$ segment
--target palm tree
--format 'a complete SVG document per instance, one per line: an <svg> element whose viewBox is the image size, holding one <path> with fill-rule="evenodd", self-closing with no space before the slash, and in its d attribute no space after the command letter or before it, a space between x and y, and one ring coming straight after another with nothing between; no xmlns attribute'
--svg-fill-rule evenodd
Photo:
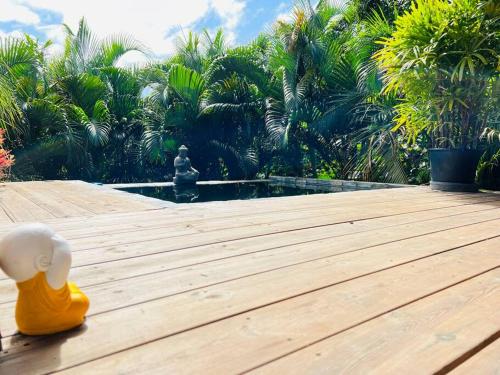
<svg viewBox="0 0 500 375"><path fill-rule="evenodd" d="M393 29L389 22L381 12L374 11L363 20L358 20L353 24L351 42L337 61L332 69L334 79L339 86L339 92L334 101L333 111L345 110L349 117L348 122L351 126L348 135L349 155L342 172L343 177L375 181L402 183L407 182L407 175L400 157L402 148L400 136L397 132L393 132L393 119L395 115L394 108L398 101L397 95L381 95L383 86L378 68L372 57L379 48L376 41L391 34Z"/></svg>
<svg viewBox="0 0 500 375"><path fill-rule="evenodd" d="M100 74L107 87L107 107L109 115L107 119L108 126L105 130L106 140L104 146L93 150L93 158L96 162L96 177L112 182L121 181L132 181L142 178L143 160L140 142L143 131L142 120L144 113L144 103L141 96L143 88L140 69L126 69L114 67L106 67L100 69Z"/></svg>
<svg viewBox="0 0 500 375"><path fill-rule="evenodd" d="M143 47L127 36L117 36L102 40L96 39L83 18L76 33L65 26L67 36L63 54L45 64L44 50L40 48L36 49L37 60L44 71L40 76L32 76L35 83L36 90L32 88L23 106L24 124L23 132L19 134L20 143L24 146L18 150L16 169L25 174L40 175L46 178L55 178L69 176L91 176L94 166L95 148L104 146L107 142L116 117L109 107L114 99L105 69L111 69L121 56L129 51L136 50L143 51Z"/></svg>
<svg viewBox="0 0 500 375"><path fill-rule="evenodd" d="M179 52L165 63L148 68L148 77L154 82L150 85L152 92L147 99L148 109L145 119L146 129L143 136L144 148L152 161L171 164L164 156L166 151L172 158L177 146L182 143L197 151L192 156L193 163L197 165L205 178L221 178L225 173L230 178L240 178L254 175L258 169L258 153L256 137L263 128L262 115L265 102L255 84L241 71L252 72L252 79L264 82L261 69L247 59L247 50L238 48L233 50L226 49L222 33L219 31L213 38L205 31L203 39L191 33L184 42L178 44Z"/></svg>
<svg viewBox="0 0 500 375"><path fill-rule="evenodd" d="M40 44L27 35L23 38L10 38L0 39L0 126L8 131L10 135L21 130L25 123L23 108L30 98L37 95L37 89L43 89L42 71L44 64L44 51L50 45L50 41L41 46Z"/></svg>

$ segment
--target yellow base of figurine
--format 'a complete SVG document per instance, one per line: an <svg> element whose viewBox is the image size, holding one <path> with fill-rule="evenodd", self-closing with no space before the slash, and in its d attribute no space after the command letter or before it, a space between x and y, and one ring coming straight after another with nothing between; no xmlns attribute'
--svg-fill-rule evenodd
<svg viewBox="0 0 500 375"><path fill-rule="evenodd" d="M36 276L29 280L17 284L19 292L16 308L16 321L20 332L27 335L44 335L56 333L68 330L77 327L83 323L89 306L89 300L85 294L73 283L67 283L60 289L54 289L48 284L44 272L40 272Z"/></svg>

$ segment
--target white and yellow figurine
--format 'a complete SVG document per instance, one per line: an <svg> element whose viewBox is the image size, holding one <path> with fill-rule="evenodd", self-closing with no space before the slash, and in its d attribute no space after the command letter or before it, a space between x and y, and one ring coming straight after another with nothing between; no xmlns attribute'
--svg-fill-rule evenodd
<svg viewBox="0 0 500 375"><path fill-rule="evenodd" d="M68 242L47 226L42 224L28 224L19 227L5 236L0 243L0 267L8 276L16 281L19 293L16 308L16 320L19 331L27 335L47 335L68 330L83 324L89 305L89 299L74 283L66 282L71 265L71 250Z"/></svg>

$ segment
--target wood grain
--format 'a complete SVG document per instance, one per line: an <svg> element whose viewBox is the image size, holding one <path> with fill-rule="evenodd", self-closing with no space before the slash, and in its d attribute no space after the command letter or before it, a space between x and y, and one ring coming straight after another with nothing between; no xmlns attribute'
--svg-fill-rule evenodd
<svg viewBox="0 0 500 375"><path fill-rule="evenodd" d="M91 308L85 325L78 330L48 337L28 337L16 334L13 316L16 291L13 283L0 274L0 327L5 351L0 354L0 374L36 374L62 370L73 373L233 373L251 371L271 373L429 373L433 372L494 373L497 369L497 346L499 298L500 198L498 194L463 194L435 192L425 188L408 188L183 205L175 205L77 181L7 183L0 187L0 236L24 221L42 221L56 228L73 246L73 265L71 276L91 298Z"/></svg>
<svg viewBox="0 0 500 375"><path fill-rule="evenodd" d="M179 317L177 310L178 303L157 310L150 306L139 315L148 320L148 327L140 332L142 339L151 341L139 346L131 345L131 349L87 363L70 371L75 374L88 371L92 368L98 371L115 371L121 373L154 372L173 373L237 373L246 371L320 339L351 328L405 305L426 297L489 270L498 257L494 250L500 245L500 239L460 249L452 254L444 254L318 290L230 317L179 333L177 324L184 320L190 320L200 312L206 317L220 314L213 300L222 300L226 310L235 303L234 296L246 293L237 293L235 288L227 289L222 287L209 289L193 295L185 302L193 308L191 317ZM278 279L269 279L264 283L255 284L254 288L265 287L266 295L284 283ZM455 273L449 275L439 271L449 262L451 257L456 260ZM70 339L61 347L62 359L70 358L71 343ZM312 282L314 278L303 272L294 274L304 284ZM84 345L91 330L90 326L85 335L81 335L80 349ZM102 355L115 340L100 348ZM161 353L162 361L156 361L157 353ZM129 339L135 339L135 333L129 333ZM155 307L159 307L161 301L154 301ZM23 356L28 359L32 354L27 352ZM80 361L84 354L79 349ZM102 314L100 320L110 315ZM206 302L200 307L200 299ZM163 329L169 326L173 331ZM151 327L156 334L151 335ZM21 370L27 365L23 362Z"/></svg>
<svg viewBox="0 0 500 375"><path fill-rule="evenodd" d="M500 375L500 338L497 338L494 342L490 344L450 372L450 374L457 375L468 375L472 374L491 375ZM497 310L495 318L498 318L499 315ZM496 306L493 302L491 306ZM498 335L500 335L498 331Z"/></svg>

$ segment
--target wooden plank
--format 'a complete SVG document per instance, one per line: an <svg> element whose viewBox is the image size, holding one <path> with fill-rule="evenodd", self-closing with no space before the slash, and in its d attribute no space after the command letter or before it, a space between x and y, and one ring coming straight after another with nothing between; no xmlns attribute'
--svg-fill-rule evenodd
<svg viewBox="0 0 500 375"><path fill-rule="evenodd" d="M322 338L347 329L404 305L438 292L452 284L489 270L489 266L481 262L464 248L455 254L440 255L384 272L323 289L251 311L223 320L138 346L72 369L68 373L85 372L92 368L103 372L113 369L117 372L149 372L153 371L165 373L240 373ZM147 310L143 310L150 326L152 321L175 319L164 309L162 317L152 318ZM490 252L475 247L479 254L487 256L491 262L495 258L491 250L500 243L489 244ZM448 274L441 271L453 261L459 262L455 270L464 274ZM211 294L199 298L224 299L226 304L232 302L227 294ZM165 320L161 325L170 325ZM161 352L161 362L157 359Z"/></svg>
<svg viewBox="0 0 500 375"><path fill-rule="evenodd" d="M37 220L54 218L55 216L45 209L40 207L20 194L7 187L0 191L0 205L7 214L12 220L17 222L24 221L35 221Z"/></svg>
<svg viewBox="0 0 500 375"><path fill-rule="evenodd" d="M315 227L325 226L379 217L405 214L405 211L412 212L417 212L422 210L415 207L411 209L399 207L394 208L388 206L379 208L374 212L352 209L348 211L344 210L339 212L335 215L323 215L316 218L307 218L303 220L291 221L280 221L278 216L274 222L260 225L243 226L191 234L187 236L185 232L174 238L172 234L165 234L159 233L155 238L151 238L146 242L144 236L137 236L135 240L118 238L116 242L111 243L105 240L98 240L87 245L89 248L81 248L79 243L74 243L73 262L74 266L89 265L104 262L114 261L129 258L161 253L161 252L182 250L190 247L208 245L245 238L249 238L283 232ZM168 237L171 241L165 241Z"/></svg>
<svg viewBox="0 0 500 375"><path fill-rule="evenodd" d="M149 208L153 207L142 200L119 194L109 189L105 189L95 185L81 182L72 182L54 181L52 182L44 182L43 188L47 191L45 193L58 195L62 200L90 211L94 213L111 212L127 212Z"/></svg>
<svg viewBox="0 0 500 375"><path fill-rule="evenodd" d="M342 237L338 237L335 242L335 248L331 247L332 239L299 245L280 247L261 252L224 259L206 264L195 264L183 269L152 271L151 267L139 262L131 263L130 268L142 275L133 277L123 271L121 267L111 267L104 269L96 267L95 272L83 274L77 283L93 299L89 315L96 314L114 309L203 287L277 269L329 258L334 262L334 256L352 254L348 259L356 259L356 251L372 248L373 252L380 251L383 245L396 251L402 247L420 249L424 248L425 254L433 254L440 251L439 241L445 241L448 247L457 246L485 239L496 234L500 235L500 212L497 212L495 221L447 230L438 228L445 222L426 222L427 226L410 225L397 229L395 233L393 228ZM4 337L14 334L16 328L13 316L15 298L17 292L12 282L4 283L9 287L0 289L2 297L0 307L0 324ZM97 282L95 274L105 275L114 281L103 284ZM409 259L407 254L399 254L400 262L423 255L414 251ZM486 215L481 219L477 217L469 218L469 222L489 219ZM168 268L168 263L155 261L161 267ZM420 237L425 231L434 233ZM345 257L335 258L342 262Z"/></svg>
<svg viewBox="0 0 500 375"><path fill-rule="evenodd" d="M314 228L293 233L279 233L272 235L233 241L195 248L189 248L179 252L171 252L161 253L140 258L133 258L89 266L85 266L73 268L71 276L82 288L90 285L94 286L101 283L139 276L143 274L153 274L183 267L241 256L247 254L255 254L266 251L268 256L272 256L273 250L281 251L285 246L290 246L290 251L297 252L303 252L312 259L318 258L325 250L321 248L335 240L337 248L341 248L341 252L352 251L395 241L465 226L498 218L499 213L497 209L466 213L461 215L449 216L457 210L446 209L441 212L433 212L435 219L428 213L413 214L392 218L375 219L364 222L340 224L327 229L323 228ZM18 291L9 279L2 279L0 283L0 304L15 300ZM308 250L314 246L315 252Z"/></svg>
<svg viewBox="0 0 500 375"><path fill-rule="evenodd" d="M124 239L124 235L134 235L134 232L141 232L141 238L147 239L148 233L160 233L165 234L166 229L175 231L175 228L185 229L186 227L205 231L214 230L222 228L226 229L237 226L262 224L275 222L278 212L280 222L304 219L310 217L314 219L321 215L327 215L331 217L343 209L338 206L334 208L320 207L311 207L306 210L284 210L260 213L253 212L245 213L240 211L235 215L217 215L208 211L201 217L191 214L175 215L162 211L149 212L144 215L144 219L135 217L123 220L107 217L106 221L109 225L102 225L100 220L96 223L93 219L88 221L86 226L68 230L63 227L59 230L68 239L80 239L87 238L90 243L98 236L104 236L108 237L111 233ZM482 204L489 208L500 207L500 199L492 200L485 198L480 198L469 201L465 204L453 202L452 207L462 207ZM426 202L425 211L431 210L434 206L432 202ZM442 207L443 202L438 202L438 208ZM54 229L58 230L60 225L55 225ZM372 206L363 205L367 210ZM451 207L446 200L446 207Z"/></svg>
<svg viewBox="0 0 500 375"><path fill-rule="evenodd" d="M206 365L216 372L233 372L248 369L286 353L307 341L312 341L362 322L396 307L419 299L491 269L499 261L497 251L500 241L499 237L397 266L390 264L392 256L382 250L375 252L360 252L355 259L311 262L248 277L89 317L86 329L56 337L41 339L29 338L7 339L4 345L8 352L2 359L4 368L8 371L31 372L36 362L36 370L42 372L65 368L113 353L117 354L91 364L99 369L116 365L115 371L146 371L150 370L196 372ZM375 272L374 261L384 262L385 267ZM161 351L162 361L153 360L152 355L157 358ZM406 254L414 250L398 248ZM122 332L125 326L127 334L125 339ZM146 362L135 362L139 357ZM116 353L134 347L126 352ZM185 331L196 328L193 332Z"/></svg>
<svg viewBox="0 0 500 375"><path fill-rule="evenodd" d="M500 314L498 314L498 297L500 293L500 270L497 269L431 296L390 312L375 319L296 351L251 372L259 374L399 374L436 374L457 361L461 362L469 355L468 351L480 347L486 338L496 335L500 330ZM494 358L494 347L481 358L481 352L465 363L460 374L494 374L495 368L500 370L500 344Z"/></svg>
<svg viewBox="0 0 500 375"><path fill-rule="evenodd" d="M445 201L449 199L466 202L477 197L484 198L489 198L498 200L498 196L491 197L493 194L465 195L448 194L429 192L429 190L417 189L404 189L409 191L404 194L391 194L389 197L386 192L377 200L376 192L373 192L373 196L358 194L363 192L356 192L351 195L346 193L342 199L334 199L335 194L326 195L320 200L313 200L315 196L299 197L286 197L289 201L280 198L262 199L252 202L250 208L246 204L250 201L232 201L230 205L225 202L215 202L212 204L177 205L167 210L160 210L163 214L166 212L176 215L184 213L189 213L192 219L201 212L205 212L210 217L214 216L217 212L226 213L249 214L245 209L252 210L249 212L262 212L269 211L268 207L273 211L299 210L303 208L320 205L324 207L328 206L328 202L341 202L345 205L356 202L361 204L394 201L401 199L415 201L417 197L432 198L435 200ZM109 217L113 218L112 222L113 224L120 218L126 221L133 218L133 222L137 222L142 217L147 223L148 219L147 212L139 213L135 213L115 214L107 216L103 214L94 222L104 225L109 224ZM80 226L82 218L66 219L64 226ZM310 198L306 206L300 205L300 201L295 198ZM44 220L44 222L51 223L51 220ZM60 224L59 219L54 222Z"/></svg>
<svg viewBox="0 0 500 375"><path fill-rule="evenodd" d="M132 202L138 201L137 199L133 199L133 195L118 194L114 191L110 189L106 189L89 184L78 182L59 181L51 182L43 182L38 181L34 182L12 183L7 183L3 185L7 187L24 186L29 187L30 189L43 191L47 193L53 193L56 198L60 198L59 193L67 194L79 189L78 193L87 193L91 192L95 199L89 202L99 203L100 199L98 196L102 198L103 195L113 198L113 197L122 203L126 200L128 205ZM62 190L55 192L53 187L60 187ZM77 199L81 195L85 196L85 194L76 194ZM143 205L144 201L139 203ZM89 203L87 200L85 203Z"/></svg>
<svg viewBox="0 0 500 375"><path fill-rule="evenodd" d="M164 251L175 250L178 248L179 244L177 243L173 243L173 248L164 248L165 242L160 240L155 242L151 242L148 244L149 248L149 253L153 252L153 253L164 252ZM115 246L111 246L108 250L112 253L118 253L122 254L122 260L124 256L123 254L126 249L120 246L120 250L117 250ZM133 243L128 250L135 248L139 248L140 250L144 250L144 244L138 243ZM433 217L430 211L426 211L419 214L424 214L425 212L429 212L429 217ZM202 234L201 236L198 236L198 239L207 237ZM80 265L78 263L74 262L75 267ZM98 249L97 252L103 251L103 249ZM139 256L136 253L131 256ZM489 204L485 206L485 207L489 207ZM7 278L4 275L3 279ZM168 244L172 246L172 243ZM159 252L158 249L162 249ZM389 226L389 221L387 223ZM155 248L157 251L155 252ZM148 255L148 253L145 254ZM470 205L469 208L470 210ZM256 233L259 234L261 233Z"/></svg>
<svg viewBox="0 0 500 375"><path fill-rule="evenodd" d="M92 226L103 232L100 233L109 233L109 230L117 231L115 227L121 224L117 221L117 217L109 216L101 217L88 221L87 219L85 229L75 229L79 233L74 235L83 237L88 236L92 236ZM127 217L123 217L124 222L130 227L131 225L133 229L132 231L127 230L127 228L123 228L123 231L128 232L143 230L149 226L156 227L154 222L164 220L163 217L166 211L162 210L163 211L155 211L155 216L156 218L152 224L150 214L144 213L142 223L137 217L141 215L127 215ZM205 214L201 219L213 216L215 219L216 215L211 210L209 211L205 210ZM184 215L180 217L177 212L177 221L184 221L188 220L186 216ZM189 212L189 220L196 222L196 218L194 216L192 211ZM56 230L65 229L60 227L66 224L61 225L57 224ZM79 219L77 225L81 228L82 219ZM243 212L241 216L245 216ZM199 211L195 210L196 214ZM234 214L229 216L234 217ZM168 226L170 223L166 222Z"/></svg>
<svg viewBox="0 0 500 375"><path fill-rule="evenodd" d="M53 194L48 194L47 191L41 190L36 185L21 183L11 183L8 188L20 194L43 209L51 213L55 217L60 217L83 216L91 213L90 211L74 205L68 202L61 201L60 197Z"/></svg>
<svg viewBox="0 0 500 375"><path fill-rule="evenodd" d="M163 212L156 212L148 214L148 220L141 224L134 224L135 220L127 220L124 227L119 224L115 226L104 226L99 224L95 224L93 219L85 221L85 225L82 225L82 220L80 220L80 229L67 231L59 225L53 225L54 229L68 239L74 238L82 241L73 241L74 251L85 247L85 241L90 244L95 244L97 236L102 236L105 240L110 242L109 246L118 244L112 240L117 237L121 243L128 242L136 242L139 234L141 240L147 240L153 238L168 238L172 236L176 236L209 231L218 229L218 227L227 228L238 226L262 224L272 222L276 220L276 216L255 215L249 215L242 221L224 217L220 220L211 220L191 218L191 215L173 218L170 216L163 216ZM280 215L280 222L298 219L304 220L304 213L298 212L295 214L290 214L287 219L284 215ZM500 200L490 202L481 200L473 201L482 203L485 207L492 206L500 206ZM311 212L310 215L314 218L318 215ZM329 216L333 216L334 212L329 211ZM113 222L109 217L105 217L108 221ZM102 242L99 246L106 246ZM2 231L0 228L0 232L7 232L7 230ZM265 219L260 220L261 216Z"/></svg>
<svg viewBox="0 0 500 375"><path fill-rule="evenodd" d="M12 219L7 213L2 206L1 204L0 206L0 225L13 223L13 221Z"/></svg>
<svg viewBox="0 0 500 375"><path fill-rule="evenodd" d="M10 226L10 224L14 222L13 218L6 212L2 204L1 203L2 196L5 189L5 187L1 186L0 187L0 228L4 227L5 226Z"/></svg>
<svg viewBox="0 0 500 375"><path fill-rule="evenodd" d="M2 184L3 190L12 191L16 190L23 195L28 191L30 195L37 194L38 198L29 197L36 205L40 205L43 209L48 211L55 210L60 214L66 211L66 216L76 209L80 212L73 212L73 214L81 215L85 213L89 213L89 205L82 204L81 207L77 207L69 202L63 200L65 196L72 195L78 199L81 196L91 195L90 204L99 205L102 198L105 200L110 197L115 200L121 202L122 206L126 208L126 212L132 209L145 209L156 208L156 205L147 204L143 201L132 196L123 196L107 189L102 189L103 191L92 189L93 185L80 182L77 184L70 182L57 182L35 181L32 182L10 182ZM33 215L26 218L31 221L36 220L50 221L50 218L45 215ZM68 206L65 211L58 209L65 205ZM18 205L24 202L13 202ZM80 187L81 192L74 189ZM19 221L23 221L24 217L21 217ZM19 191L23 189L26 191Z"/></svg>
<svg viewBox="0 0 500 375"><path fill-rule="evenodd" d="M469 375L473 374L490 375L500 375L500 338L498 338L493 342L454 369L449 373L455 375ZM492 320L493 321L499 317L498 310L498 297L497 300L492 302L491 305L485 308L492 308L496 306L496 313ZM500 327L497 324L497 329Z"/></svg>
<svg viewBox="0 0 500 375"><path fill-rule="evenodd" d="M452 199L458 201L465 201L479 197L487 197L493 199L498 199L498 195L481 193L482 194L452 194L440 192L436 193L425 189L397 189L393 190L359 191L323 194L304 196L265 198L251 200L231 201L232 205L228 205L227 202L210 202L195 204L176 205L188 209L195 209L199 207L204 207L219 210L224 210L237 203L239 209L264 209L269 206L276 206L285 208L287 206L294 207L308 203L319 205L325 205L335 203L348 206L353 205L362 205L372 203L391 202L398 201L402 202L407 201L411 202L415 199L430 199L435 201Z"/></svg>
<svg viewBox="0 0 500 375"><path fill-rule="evenodd" d="M19 186L24 186L28 189L44 195L46 200L50 197L58 199L60 203L64 203L72 207L77 207L81 210L94 214L102 212L114 212L131 211L145 209L153 207L151 203L147 203L143 200L129 196L119 194L110 189L100 188L94 185L81 182L57 181L32 181L34 182L11 183L7 183L6 186L13 189Z"/></svg>
<svg viewBox="0 0 500 375"><path fill-rule="evenodd" d="M133 258L93 265L72 268L71 278L77 281L81 287L138 276L144 274L153 274L183 267L241 256L247 254L255 254L289 246L293 246L290 251L305 251L312 259L319 256L317 247L335 240L337 247L343 247L342 252L351 251L390 242L465 226L497 218L499 214L499 209L491 209L451 216L456 210L455 208L441 211L404 215L394 218L382 218L359 222L339 224L326 228L315 228L298 231L294 233L277 233L272 235L225 242L212 245L184 249L180 252L164 252L139 258ZM14 300L17 290L11 281L6 278L0 281L0 304ZM313 246L315 251L309 251Z"/></svg>
<svg viewBox="0 0 500 375"><path fill-rule="evenodd" d="M42 362L41 372L77 365L110 355L76 370L94 370L95 363L104 363L103 368L127 353L148 360L148 355L141 356L142 351L152 348L181 369L202 370L203 358L209 362L225 359L210 352L213 343L205 340L206 332L220 333L213 348L227 352L246 346L247 338L238 337L239 332L249 333L238 318L250 310L258 323L250 331L260 335L268 320L291 312L302 321L293 324L293 344L264 331L263 339L251 337L249 348L259 354L238 362L232 356L227 367L239 372L241 365L254 361L262 364L288 353L286 349L309 339L298 333L318 335L320 325L325 331L352 323L361 327L356 321L405 298L414 297L439 284L445 288L471 273L495 263L492 247L499 246L499 238L486 240L500 229L496 214L500 201L495 195L441 194L418 188L411 191L373 191L237 202L220 202L155 209L123 194L113 194L79 182L72 184L58 182L36 187L34 194L41 198L39 204L50 210L50 203L60 194L79 204L98 207L93 214L62 220L48 217L42 220L58 226L69 235L74 246L78 265L72 272L84 281L85 289L91 296L92 308L85 333L81 330L49 338L27 338L15 335L3 340L8 352L0 355L1 370L31 373L30 363ZM320 312L331 311L328 296L338 298L347 305L337 324L328 314L320 314L319 320L305 309L321 299ZM181 350L186 341L200 355L199 361L184 357L188 364L182 367ZM12 323L3 323L8 303L0 307L0 327L12 330ZM132 372L158 370L154 362L143 367L130 367ZM428 270L417 268L431 259L439 259L441 266L428 262ZM282 334L286 326L279 318L277 326ZM227 369L218 363L212 367L218 372ZM77 357L77 348L84 348L83 356ZM12 225L0 225L0 234ZM99 246L104 246L104 257L99 256ZM372 300L371 291L379 295L379 300ZM367 212L378 215L382 210L383 216L364 216ZM362 310L360 305L368 305L371 311ZM98 199L106 200L106 206L99 205ZM377 278L383 274L393 275L382 279ZM49 198L47 203L43 198L46 191ZM116 371L126 371L126 364ZM174 242L185 239L185 245ZM482 242L460 248L475 241Z"/></svg>
<svg viewBox="0 0 500 375"><path fill-rule="evenodd" d="M244 227L259 227L278 228L282 227L286 230L328 225L348 221L365 220L378 217L404 214L408 211L417 212L421 210L427 211L433 208L449 207L447 203L440 202L435 204L414 204L410 207L402 207L398 204L385 203L383 207L377 206L351 207L347 213L344 207L311 209L304 212L283 212L278 215L274 213L268 215L262 214L243 216L236 221L234 217L206 220L194 222L187 217L181 218L177 224L175 220L169 220L163 227L144 228L139 231L108 231L100 235L86 236L79 237L74 243L74 251L90 249L97 247L114 246L127 243L144 242L183 236L191 234L205 233L219 231L226 231L236 228L242 228L241 234L245 234ZM500 208L500 200L492 203ZM154 216L150 215L150 221ZM250 229L250 233L256 232ZM260 229L255 233L261 233Z"/></svg>
<svg viewBox="0 0 500 375"><path fill-rule="evenodd" d="M334 225L330 227L313 228L298 231L294 233L277 233L271 235L232 241L217 244L186 249L181 252L167 252L146 256L141 259L135 258L127 259L88 266L77 267L72 269L71 278L77 281L81 287L148 274L215 261L247 254L251 254L293 245L300 246L297 251L302 249L306 251L318 241L325 240L339 240L339 236L349 236L340 240L345 242L355 235L360 235L355 243L362 243L362 248L406 238L468 225L495 218L499 209L488 208L478 211L471 211L482 207L466 206L399 216L381 218L364 221ZM0 283L0 304L14 300L17 291L10 279L2 279ZM345 251L353 247L353 243L347 243ZM316 252L309 252L311 257L317 256Z"/></svg>

